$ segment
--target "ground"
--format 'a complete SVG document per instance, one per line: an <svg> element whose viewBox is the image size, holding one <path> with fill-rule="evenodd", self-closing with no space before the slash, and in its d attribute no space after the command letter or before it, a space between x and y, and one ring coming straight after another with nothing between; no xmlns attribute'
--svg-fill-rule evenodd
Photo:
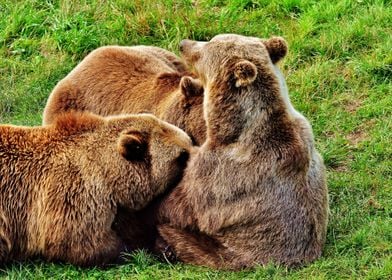
<svg viewBox="0 0 392 280"><path fill-rule="evenodd" d="M98 1L37 1L30 0L20 1L0 0L0 123L35 125L41 124L43 109L51 89L63 77L90 51L100 46L109 44L130 45L143 44L160 46L178 53L178 42L183 39L207 40L219 33L235 33L263 37L278 35L285 37L290 47L289 56L280 64L286 76L294 106L308 118L313 126L317 147L323 156L327 166L331 214L324 254L319 260L303 268L289 270L272 265L241 272L223 272L185 265L161 263L143 252L131 256L125 265L104 269L82 269L67 265L49 264L38 261L13 264L0 269L0 278L21 279L57 278L120 279L355 279L387 279L392 277L392 31L392 1L336 0L304 1L224 0Z"/></svg>

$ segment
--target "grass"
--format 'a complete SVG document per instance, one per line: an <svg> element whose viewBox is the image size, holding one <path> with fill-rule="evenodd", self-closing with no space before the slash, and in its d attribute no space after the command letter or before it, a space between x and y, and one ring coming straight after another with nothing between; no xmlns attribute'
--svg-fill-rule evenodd
<svg viewBox="0 0 392 280"><path fill-rule="evenodd" d="M59 278L118 279L359 279L392 279L392 273L392 14L392 1L359 0L355 1L337 0L302 1L296 0L207 0L193 1L189 0L81 1L58 1L44 0L0 1L0 122L27 125L39 125L47 97L57 82L63 77L90 51L102 45L114 44L127 45L145 44L163 47L176 52L178 43L183 38L206 40L219 33L237 33L262 37L281 34L290 44L290 53L281 66L286 75L293 103L312 122L318 149L326 160L331 212L326 245L322 258L304 268L290 269L270 265L243 272L225 272L179 264L172 265L159 262L143 252L130 256L127 264L106 269L83 269L67 265L45 263L38 261L10 265L0 270L0 278L19 279Z"/></svg>

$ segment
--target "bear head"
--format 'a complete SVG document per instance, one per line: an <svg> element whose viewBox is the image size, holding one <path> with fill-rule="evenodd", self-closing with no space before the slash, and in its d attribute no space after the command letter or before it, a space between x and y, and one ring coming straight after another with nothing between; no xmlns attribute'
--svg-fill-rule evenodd
<svg viewBox="0 0 392 280"><path fill-rule="evenodd" d="M253 82L257 75L257 61L264 60L270 60L274 65L286 56L288 49L286 41L280 37L273 37L269 39L264 39L233 34L221 34L212 38L209 42L205 42L188 40L182 40L180 44L180 51L187 64L193 67L201 78L204 84L207 77L210 81L218 73L222 74L219 70L230 70L234 75L235 82L237 87L246 86ZM229 69L226 67L233 63Z"/></svg>
<svg viewBox="0 0 392 280"><path fill-rule="evenodd" d="M188 40L183 40L180 44L180 51L187 64L194 68L204 88L204 115L207 122L207 134L212 138L211 129L218 141L229 142L235 141L246 127L250 126L262 108L271 109L282 104L281 92L275 64L287 54L287 44L282 37L273 37L267 40L263 39L232 34L222 34L214 37L209 42L203 42Z"/></svg>
<svg viewBox="0 0 392 280"><path fill-rule="evenodd" d="M191 76L174 73L164 73L159 76L157 80L160 88L165 88L176 87L177 93L173 96L174 100L168 104L161 116L166 121L173 124L187 132L195 145L200 145L205 141L206 133L206 127L205 120L203 116L203 102L204 90L200 80ZM172 85L168 87L167 83L171 83Z"/></svg>
<svg viewBox="0 0 392 280"><path fill-rule="evenodd" d="M83 141L74 152L76 162L81 166L86 184L94 185L98 183L108 189L114 202L119 206L135 210L141 209L155 196L176 185L180 180L192 147L192 141L186 133L177 127L157 118L151 114L138 114L111 116L103 118L92 114L71 112L57 118L55 128L61 133L67 132L73 134L83 134L89 137L89 141ZM104 121L104 125L99 124ZM85 133L86 129L90 132Z"/></svg>
<svg viewBox="0 0 392 280"><path fill-rule="evenodd" d="M150 114L140 114L138 115L122 118L113 117L111 120L115 126L118 121L127 127L120 132L117 143L117 150L123 158L122 162L126 165L130 163L137 165L143 165L148 172L148 176L142 175L149 180L149 185L156 195L161 193L168 188L173 187L178 183L182 176L182 172L186 165L192 144L190 137L180 129L173 125L161 120Z"/></svg>

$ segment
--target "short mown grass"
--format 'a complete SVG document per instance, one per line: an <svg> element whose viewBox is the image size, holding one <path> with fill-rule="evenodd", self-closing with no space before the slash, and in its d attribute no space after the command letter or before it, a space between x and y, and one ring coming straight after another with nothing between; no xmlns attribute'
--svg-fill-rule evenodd
<svg viewBox="0 0 392 280"><path fill-rule="evenodd" d="M322 258L307 266L293 270L271 265L241 272L216 271L205 268L179 264L160 263L148 254L140 252L130 256L127 264L106 269L83 269L72 266L33 261L9 265L0 269L0 277L9 279L76 278L99 279L291 279L392 279L392 38L392 1L349 0L328 1L270 0L176 0L62 1L40 0L10 1L0 0L0 122L22 125L39 125L47 98L52 89L84 56L97 47L110 44L129 45L143 44L160 46L176 52L179 40L186 38L206 40L219 33L236 33L261 37L284 36L290 45L290 52L281 65L286 76L293 103L312 123L318 149L323 156L327 167L331 211L326 245Z"/></svg>

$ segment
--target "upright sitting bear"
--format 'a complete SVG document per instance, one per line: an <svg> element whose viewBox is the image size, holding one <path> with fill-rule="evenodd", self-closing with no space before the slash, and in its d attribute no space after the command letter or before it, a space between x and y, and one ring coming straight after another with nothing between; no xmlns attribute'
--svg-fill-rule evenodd
<svg viewBox="0 0 392 280"><path fill-rule="evenodd" d="M78 265L102 265L116 260L124 247L124 242L112 228L119 207L134 211L144 208L155 196L179 182L191 144L191 139L181 130L148 114L132 115L102 118L88 113L67 113L58 117L52 125L31 128L6 125L0 127L0 263L38 256L48 260L69 262Z"/></svg>
<svg viewBox="0 0 392 280"><path fill-rule="evenodd" d="M72 71L56 85L49 98L43 116L44 124L52 123L57 115L69 110L88 111L104 116L128 113L150 112L160 118L185 130L198 145L205 141L205 123L202 110L203 90L199 81L189 76L182 61L172 53L161 48L149 46L136 46L130 47L108 46L99 48L92 52Z"/></svg>
<svg viewBox="0 0 392 280"><path fill-rule="evenodd" d="M207 124L207 140L190 159L181 182L162 202L159 215L160 221L159 230L164 242L158 242L159 248L175 255L184 262L218 268L238 269L273 262L289 266L304 264L319 257L325 240L327 223L328 201L324 165L321 157L315 149L311 127L307 120L291 106L282 75L274 64L286 55L287 45L283 38L275 37L267 40L237 35L218 35L208 42L184 40L181 45L181 51L186 61L196 68L205 90L205 117Z"/></svg>

